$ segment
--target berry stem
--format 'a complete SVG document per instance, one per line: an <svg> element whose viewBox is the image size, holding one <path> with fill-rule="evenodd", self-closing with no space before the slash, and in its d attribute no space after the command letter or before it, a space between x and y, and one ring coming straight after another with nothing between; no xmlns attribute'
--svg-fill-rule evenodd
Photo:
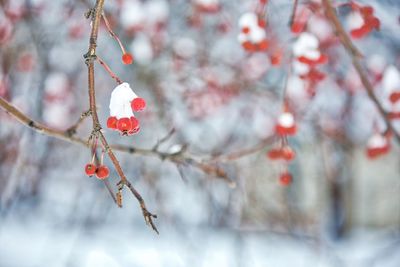
<svg viewBox="0 0 400 267"><path fill-rule="evenodd" d="M120 47L121 50L123 54L126 54L126 51L122 43L119 38L113 31L111 28L110 24L104 12L102 13L102 17L104 21L106 27L112 38L114 38L117 42Z"/></svg>
<svg viewBox="0 0 400 267"><path fill-rule="evenodd" d="M118 84L122 84L122 81L121 80L111 69L98 55L96 58L97 60L104 69L108 72L112 79L113 78L117 83Z"/></svg>

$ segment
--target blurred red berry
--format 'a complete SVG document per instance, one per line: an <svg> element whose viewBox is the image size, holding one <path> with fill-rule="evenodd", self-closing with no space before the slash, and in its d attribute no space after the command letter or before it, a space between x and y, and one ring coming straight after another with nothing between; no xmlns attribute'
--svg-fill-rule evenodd
<svg viewBox="0 0 400 267"><path fill-rule="evenodd" d="M291 184L292 182L292 176L289 172L285 172L281 174L279 178L279 183L284 186L287 186Z"/></svg>
<svg viewBox="0 0 400 267"><path fill-rule="evenodd" d="M242 31L244 34L248 34L250 32L250 28L248 27L244 27L243 26Z"/></svg>
<svg viewBox="0 0 400 267"><path fill-rule="evenodd" d="M390 101L393 103L395 103L400 100L400 91L394 91L396 92L392 92L389 97Z"/></svg>
<svg viewBox="0 0 400 267"><path fill-rule="evenodd" d="M265 39L261 41L258 45L258 47L260 51L264 51L268 49L269 45L269 44L268 40Z"/></svg>
<svg viewBox="0 0 400 267"><path fill-rule="evenodd" d="M281 149L270 149L272 150L268 151L267 156L269 159L273 160L280 159L282 155L282 153Z"/></svg>
<svg viewBox="0 0 400 267"><path fill-rule="evenodd" d="M285 146L287 147L282 148L281 152L282 156L282 158L288 161L290 161L294 159L296 155L294 151L291 147Z"/></svg>

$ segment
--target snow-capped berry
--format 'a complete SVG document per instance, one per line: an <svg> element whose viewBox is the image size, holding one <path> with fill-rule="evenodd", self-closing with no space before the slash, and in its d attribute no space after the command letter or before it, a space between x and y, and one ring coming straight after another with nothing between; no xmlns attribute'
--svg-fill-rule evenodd
<svg viewBox="0 0 400 267"><path fill-rule="evenodd" d="M122 60L124 64L128 65L133 63L133 58L132 54L128 53L126 53L122 55Z"/></svg>
<svg viewBox="0 0 400 267"><path fill-rule="evenodd" d="M276 132L280 135L292 135L296 134L297 130L297 128L294 119L293 114L288 112L284 112L279 116L277 125L276 126Z"/></svg>
<svg viewBox="0 0 400 267"><path fill-rule="evenodd" d="M94 164L90 163L88 163L87 165L86 163L85 170L86 175L91 176L95 174L97 169L97 168Z"/></svg>
<svg viewBox="0 0 400 267"><path fill-rule="evenodd" d="M133 111L140 111L144 110L145 106L146 108L146 103L144 99L139 97L135 98L134 98L131 103L131 108L132 106Z"/></svg>
<svg viewBox="0 0 400 267"><path fill-rule="evenodd" d="M292 175L288 172L284 172L280 175L279 179L279 183L284 186L287 186L291 184L292 182Z"/></svg>
<svg viewBox="0 0 400 267"><path fill-rule="evenodd" d="M107 120L107 127L110 129L117 129L117 126L118 120L114 115L113 117L109 117Z"/></svg>
<svg viewBox="0 0 400 267"><path fill-rule="evenodd" d="M104 165L101 165L97 168L96 173L96 177L99 179L106 179L109 175L109 169L108 167Z"/></svg>
<svg viewBox="0 0 400 267"><path fill-rule="evenodd" d="M380 134L375 134L369 138L367 145L366 154L369 158L371 158L372 159L382 155L387 154L390 150L390 143L387 137L384 136Z"/></svg>
<svg viewBox="0 0 400 267"><path fill-rule="evenodd" d="M115 88L112 93L109 107L110 107L110 126L114 126L115 120L111 118L115 117L117 121L114 129L118 130L124 135L128 135L132 133L137 133L139 125L139 121L134 117L133 111L140 111L144 109L147 103L143 99L139 97L133 92L128 83L122 83Z"/></svg>
<svg viewBox="0 0 400 267"><path fill-rule="evenodd" d="M126 132L131 130L132 126L132 122L131 122L130 118L122 118L118 120L117 125L117 129L122 132Z"/></svg>

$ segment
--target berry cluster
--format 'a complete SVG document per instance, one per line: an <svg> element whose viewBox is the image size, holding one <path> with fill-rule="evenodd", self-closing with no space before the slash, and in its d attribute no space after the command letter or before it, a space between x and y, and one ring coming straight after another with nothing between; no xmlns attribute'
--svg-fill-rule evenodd
<svg viewBox="0 0 400 267"><path fill-rule="evenodd" d="M362 6L353 2L352 1L351 6L353 13L349 18L351 30L350 32L351 36L355 39L360 39L366 36L373 30L380 30L380 20L374 16L374 11L373 7L369 6Z"/></svg>
<svg viewBox="0 0 400 267"><path fill-rule="evenodd" d="M293 114L288 111L288 108L285 107L283 113L279 116L276 124L275 129L276 134L280 137L280 144L269 150L266 155L269 159L275 161L279 161L283 167L281 173L279 177L279 183L284 186L287 186L291 184L293 179L291 174L288 170L288 164L295 159L296 155L295 151L292 149L288 143L287 137L295 135L297 132L297 126Z"/></svg>
<svg viewBox="0 0 400 267"><path fill-rule="evenodd" d="M383 135L379 133L375 133L377 134L372 135L368 141L367 143L366 154L368 158L373 159L386 154L390 151L390 142L388 136Z"/></svg>
<svg viewBox="0 0 400 267"><path fill-rule="evenodd" d="M110 116L107 120L107 128L118 131L123 135L131 135L137 133L140 129L139 121L135 118L133 112L138 112L144 110L146 103L144 99L137 96L130 87L128 83L122 83L115 88L112 93L109 107L110 109Z"/></svg>
<svg viewBox="0 0 400 267"><path fill-rule="evenodd" d="M316 36L310 33L304 32L299 37L296 41L293 46L293 53L296 57L299 62L308 65L309 67L313 67L317 65L327 63L328 59L327 55L323 54L319 51L319 41Z"/></svg>
<svg viewBox="0 0 400 267"><path fill-rule="evenodd" d="M315 93L317 84L325 78L325 74L317 69L318 65L324 64L328 62L328 56L320 52L319 46L319 42L318 38L314 35L307 32L302 32L299 36L293 46L293 53L297 60L294 63L294 72L303 80L307 82L307 91L311 97L315 95Z"/></svg>
<svg viewBox="0 0 400 267"><path fill-rule="evenodd" d="M102 165L96 166L96 165L92 163L88 163L85 167L85 171L86 175L90 177L94 175L96 175L97 178L102 180L108 178L109 176L109 169L107 166L100 164Z"/></svg>
<svg viewBox="0 0 400 267"><path fill-rule="evenodd" d="M266 21L255 14L256 13L249 12L242 15L239 20L239 26L241 30L238 36L238 39L242 46L245 50L250 52L263 51L267 50L269 46L269 43L266 37L265 26L266 28Z"/></svg>

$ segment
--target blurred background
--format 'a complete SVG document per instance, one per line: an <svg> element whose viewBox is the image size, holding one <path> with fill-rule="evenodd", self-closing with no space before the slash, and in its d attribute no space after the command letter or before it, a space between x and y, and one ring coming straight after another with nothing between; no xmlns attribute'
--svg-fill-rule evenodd
<svg viewBox="0 0 400 267"><path fill-rule="evenodd" d="M99 34L97 53L123 81L128 82L136 94L147 100L147 109L137 115L141 125L140 133L124 138L106 127L111 92L117 84L99 64L95 64L96 93L99 116L109 143L144 149L151 152L116 153L126 175L143 197L150 212L157 214L158 235L146 225L137 201L128 191L124 191L124 208L116 206L102 181L85 175L84 166L93 158L89 148L40 134L22 125L4 111L0 111L0 267L77 266L81 267L122 266L154 267L203 266L271 267L288 266L361 266L400 267L400 155L397 141L385 134L385 123L368 97L351 63L351 59L335 37L319 1L299 1L296 13L306 17L304 29L294 33L289 26L295 1L221 0L106 0L105 12L113 30L134 58L133 65L122 65L122 53L102 22ZM0 0L0 96L36 121L58 130L68 130L88 108L87 70L83 57L88 48L90 21L83 15L95 2L91 0ZM393 0L357 1L360 6L371 5L380 23L380 30L373 29L367 36L352 40L364 56L362 61L376 93L384 108L396 114L400 109L397 101L388 101L388 95L400 89L399 58L400 42L399 29L400 2ZM302 31L317 36L320 51L330 59L318 68L325 77L316 83L296 73L293 48ZM297 154L292 162L272 161L266 154L283 140L275 134L275 123L287 101L295 117L299 132L286 140ZM251 51L243 43L240 17L248 11L265 20L265 36L270 46L260 51ZM346 1L333 1L345 30L350 32L358 11ZM388 149L377 156L370 156L377 143L370 138L385 135ZM92 128L90 117L79 126L76 135L87 141ZM173 153L185 148L181 162L160 158L157 153ZM104 158L111 171L110 183L116 193L118 178L109 159ZM283 186L278 179L285 169L293 175L293 183ZM165 137L156 154L150 150ZM398 117L391 121L399 131Z"/></svg>

